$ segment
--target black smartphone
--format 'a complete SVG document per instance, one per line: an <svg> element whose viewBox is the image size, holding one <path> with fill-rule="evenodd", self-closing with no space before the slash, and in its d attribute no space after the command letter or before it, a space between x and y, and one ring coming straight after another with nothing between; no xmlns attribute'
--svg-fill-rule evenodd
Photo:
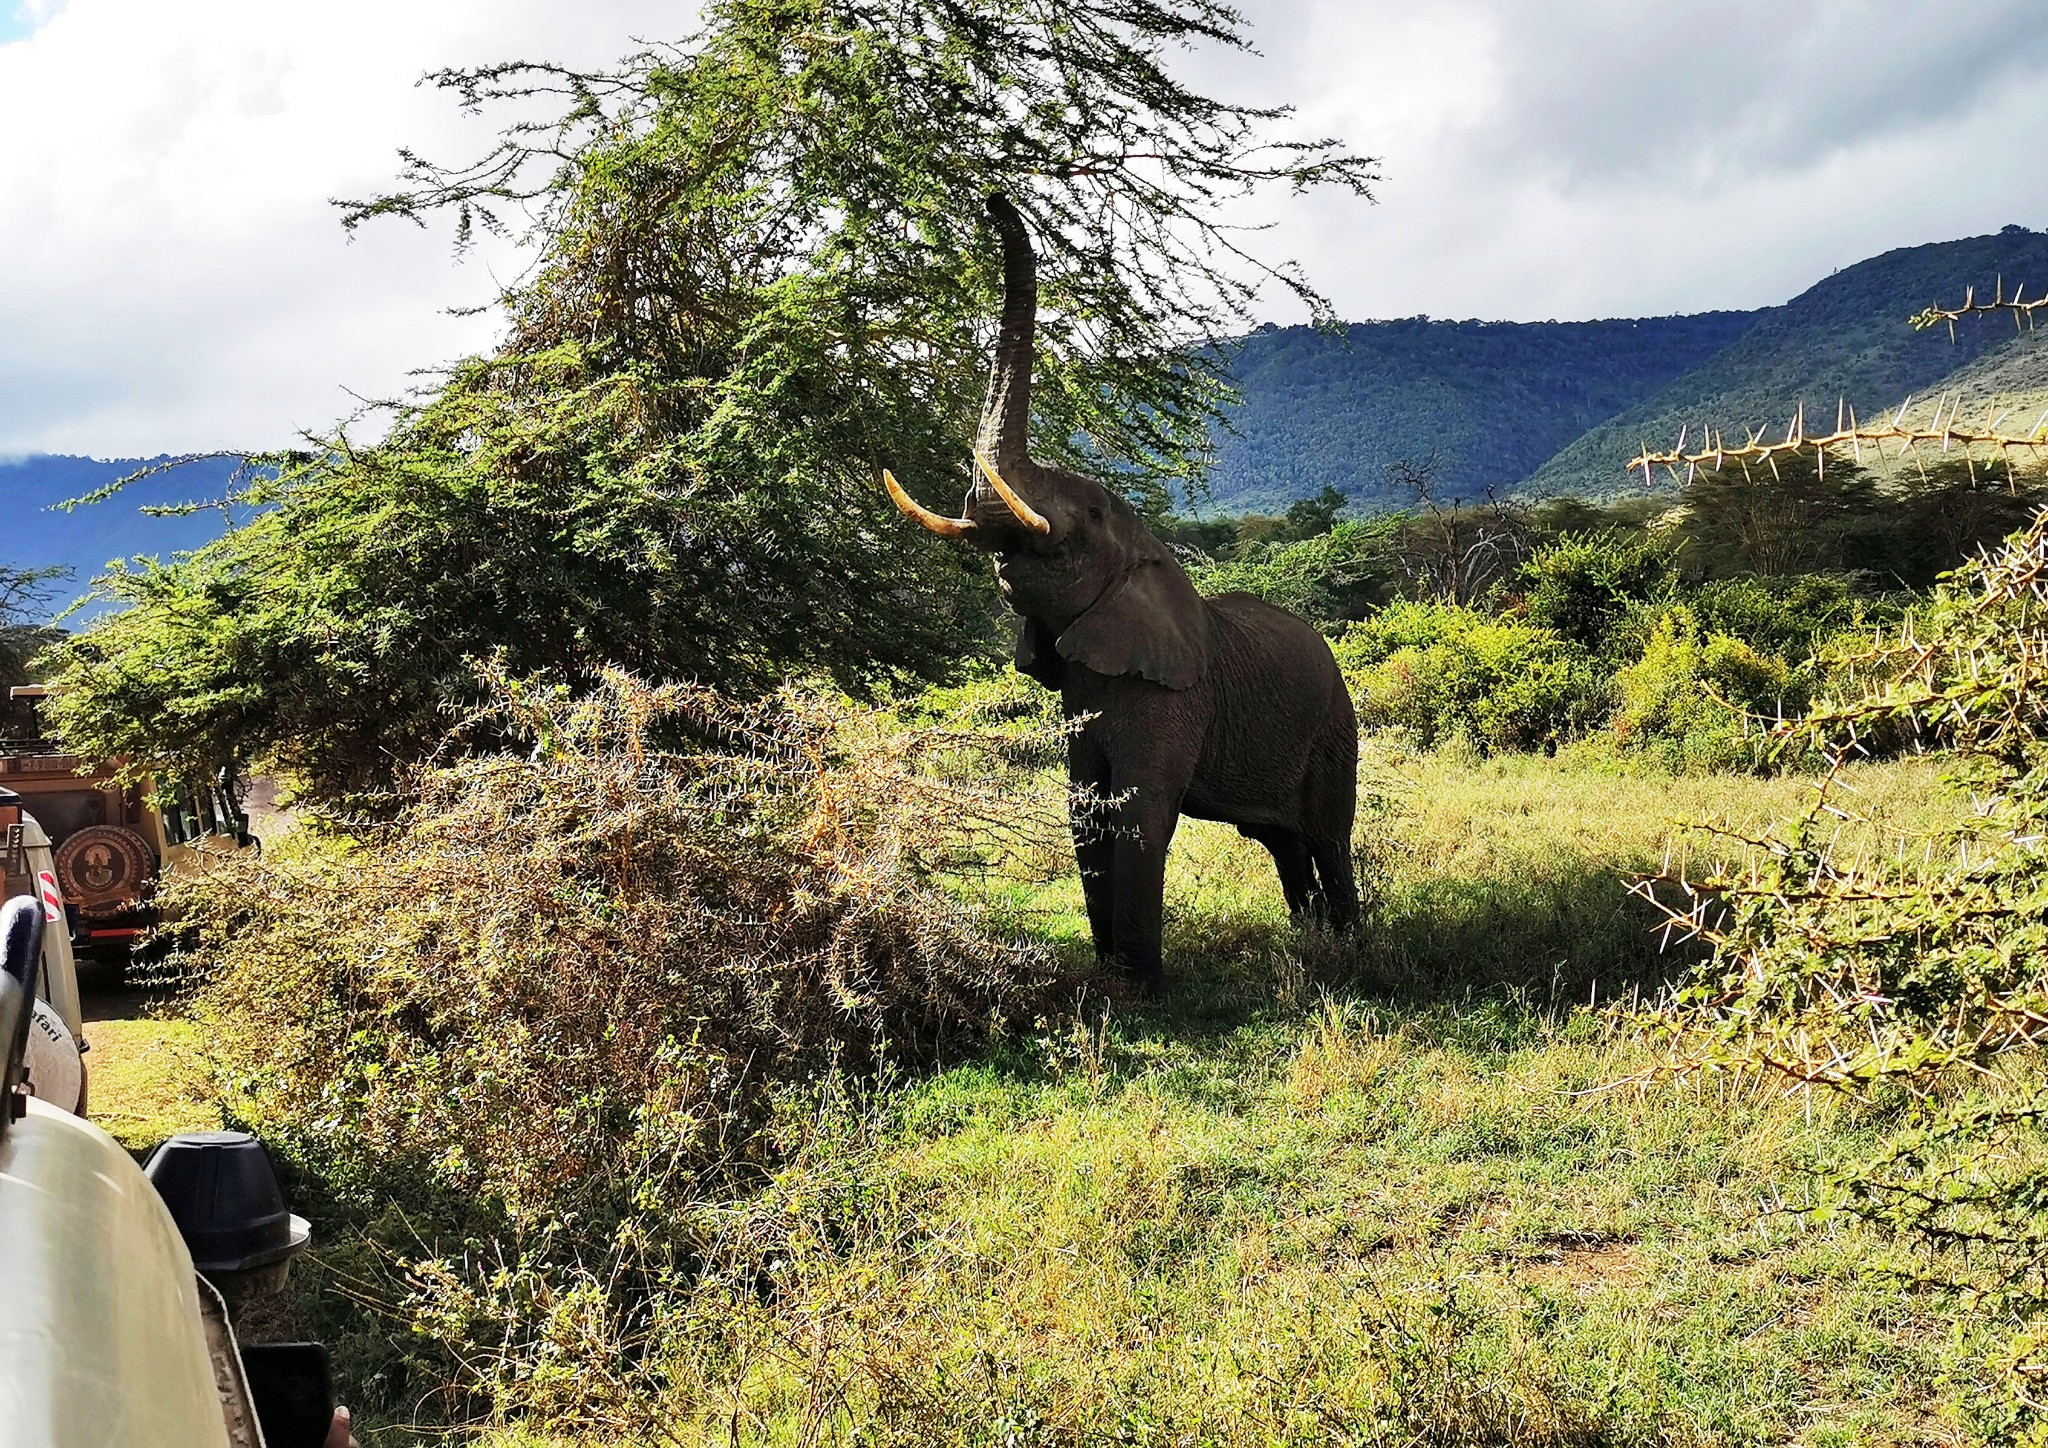
<svg viewBox="0 0 2048 1448"><path fill-rule="evenodd" d="M330 1359L325 1345L316 1342L254 1344L242 1347L241 1356L254 1410L268 1448L323 1448L331 1426L335 1405Z"/></svg>

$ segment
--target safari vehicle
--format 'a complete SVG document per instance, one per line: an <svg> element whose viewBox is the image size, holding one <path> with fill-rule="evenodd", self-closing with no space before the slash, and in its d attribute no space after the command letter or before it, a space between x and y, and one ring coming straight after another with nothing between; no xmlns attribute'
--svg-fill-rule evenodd
<svg viewBox="0 0 2048 1448"><path fill-rule="evenodd" d="M119 1444L174 1448L341 1448L350 1443L346 1411L335 1408L325 1348L311 1342L244 1347L237 1342L229 1305L276 1286L292 1254L307 1245L306 1224L286 1210L274 1169L259 1142L238 1132L211 1132L172 1137L140 1165L100 1128L34 1095L36 1069L28 1051L46 937L58 930L39 899L21 895L0 906L0 1245L0 1448L64 1448Z"/></svg>
<svg viewBox="0 0 2048 1448"><path fill-rule="evenodd" d="M110 769L86 770L80 757L63 751L43 732L40 705L49 692L44 685L12 687L6 726L0 733L0 785L21 795L48 835L55 852L55 876L73 919L73 943L82 954L122 956L158 922L152 896L162 875L196 867L204 855L229 853L255 845L231 770L206 783L177 790L161 809L154 788L120 782Z"/></svg>
<svg viewBox="0 0 2048 1448"><path fill-rule="evenodd" d="M36 818L24 810L20 795L0 787L0 874L4 874L4 898L27 897L35 900L46 925L41 935L36 997L29 1026L28 1052L35 1069L36 1095L55 1106L82 1115L86 1112L85 1040L79 986L66 908L50 839Z"/></svg>

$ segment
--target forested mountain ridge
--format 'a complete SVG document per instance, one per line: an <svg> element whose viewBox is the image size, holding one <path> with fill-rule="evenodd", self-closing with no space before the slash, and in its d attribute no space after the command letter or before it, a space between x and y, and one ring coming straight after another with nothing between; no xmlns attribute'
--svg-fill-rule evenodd
<svg viewBox="0 0 2048 1448"><path fill-rule="evenodd" d="M1231 416L1236 434L1218 436L1212 498L1222 511L1282 511L1288 503L1334 485L1365 510L1414 502L1387 489L1386 467L1435 456L1441 497L1474 499L1489 489L1598 497L1630 487L1623 465L1644 440L1662 446L1706 422L1737 436L1745 425L1782 424L1802 401L1812 417L1832 425L1838 396L1865 414L1950 386L1979 404L1993 396L2021 404L2038 393L2048 403L2048 345L2015 336L2009 317L1965 321L1952 345L1945 327L1915 332L1906 319L1931 303L1957 304L1971 285L1987 298L2000 279L2036 294L2048 286L2048 234L2014 226L1994 234L1895 250L1842 269L1783 305L1757 311L1612 321L1513 323L1416 319L1353 324L1340 335L1302 327L1261 329L1241 341L1231 363L1244 400Z"/></svg>
<svg viewBox="0 0 2048 1448"><path fill-rule="evenodd" d="M1679 376L1727 348L1755 324L1757 312L1716 312L1683 317L1530 323L1409 319L1351 324L1340 335L1306 326L1261 329L1243 340L1230 363L1243 400L1231 417L1235 435L1219 436L1212 485L1215 502L1226 511L1282 512L1288 503L1332 485L1366 507L1413 502L1387 493L1387 466L1437 456L1437 478L1446 498L1513 488L1586 430L1660 392Z"/></svg>
<svg viewBox="0 0 2048 1448"><path fill-rule="evenodd" d="M210 501L222 495L234 467L233 461L209 459L138 480L112 497L66 511L59 507L164 459L104 459L48 453L0 462L0 565L26 569L62 568L69 574L51 585L57 609L82 593L110 562L140 554L168 559L172 553L198 548L220 535L225 523L220 511L213 509L171 516L144 514L141 508Z"/></svg>
<svg viewBox="0 0 2048 1448"><path fill-rule="evenodd" d="M1440 498L1474 500L1489 490L1602 497L1632 486L1623 465L1643 441L1662 446L1707 422L1736 437L1744 426L1781 425L1801 401L1814 421L1832 425L1838 396L1867 416L1917 395L1923 414L1938 391L1954 391L1976 417L1992 400L2035 418L2048 403L2048 338L2015 335L2007 317L1966 320L1952 345L1945 327L1915 332L1906 319L1932 302L1957 303L1971 284L1985 297L2001 280L2037 296L2048 284L2048 234L2010 226L1999 233L1895 250L1841 270L1780 307L1659 318L1527 323L1408 319L1352 324L1338 334L1307 327L1263 327L1235 344L1230 366L1244 397L1216 446L1212 506L1225 512L1278 512L1333 485L1365 511L1414 503L1388 488L1386 467L1436 456ZM219 535L224 522L217 510L176 517L146 516L140 508L219 497L232 465L212 460L142 480L111 499L63 513L53 509L154 461L43 455L0 462L0 565L71 569L60 600L74 597L113 559L194 549Z"/></svg>
<svg viewBox="0 0 2048 1448"><path fill-rule="evenodd" d="M1745 427L1782 427L1802 403L1809 417L1832 428L1840 399L1866 417L1919 395L1956 387L1985 400L1987 380L1995 375L2000 392L2028 392L2048 379L2048 353L2032 338L2016 338L2009 316L1964 318L1952 343L1945 327L1915 331L1906 319L1931 304L1958 305L1969 287L1988 300L2002 277L2008 291L2021 284L2034 296L2048 286L2048 234L2013 226L1994 234L1898 249L1843 269L1787 303L1764 312L1740 339L1651 398L1577 437L1529 478L1525 491L1540 495L1600 496L1628 486L1624 465L1644 441L1665 447L1687 426L1696 439L1705 424L1738 438ZM1978 363L1995 352L1999 359L1989 374Z"/></svg>

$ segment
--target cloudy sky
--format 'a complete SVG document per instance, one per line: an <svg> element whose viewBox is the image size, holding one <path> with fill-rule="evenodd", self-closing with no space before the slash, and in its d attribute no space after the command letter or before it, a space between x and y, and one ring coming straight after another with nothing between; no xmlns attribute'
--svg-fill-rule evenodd
<svg viewBox="0 0 2048 1448"><path fill-rule="evenodd" d="M1378 205L1328 198L1273 200L1274 246L1301 259L1347 317L1579 318L1756 306L1781 301L1833 270L1890 247L2048 221L2048 33L2035 0L1332 0L1241 0L1264 55L1189 57L1190 75L1233 99L1293 102L1301 133L1338 135L1384 162ZM386 223L345 239L327 199L373 192L393 177L398 146L455 158L482 144L489 130L414 83L428 68L531 55L593 65L686 27L689 5L631 0L52 0L0 0L0 455L63 450L104 456L278 444L406 385L407 375L489 341L489 319L450 317L448 308L485 302L519 259L500 250L453 261L446 232Z"/></svg>

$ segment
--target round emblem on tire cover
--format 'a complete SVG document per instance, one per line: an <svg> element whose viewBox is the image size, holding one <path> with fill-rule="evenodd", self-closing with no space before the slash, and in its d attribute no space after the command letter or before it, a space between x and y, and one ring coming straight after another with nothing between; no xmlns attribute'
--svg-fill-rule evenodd
<svg viewBox="0 0 2048 1448"><path fill-rule="evenodd" d="M142 836L122 826L94 825L72 834L56 849L55 864L66 897L89 917L104 916L140 905L157 875L154 853Z"/></svg>

